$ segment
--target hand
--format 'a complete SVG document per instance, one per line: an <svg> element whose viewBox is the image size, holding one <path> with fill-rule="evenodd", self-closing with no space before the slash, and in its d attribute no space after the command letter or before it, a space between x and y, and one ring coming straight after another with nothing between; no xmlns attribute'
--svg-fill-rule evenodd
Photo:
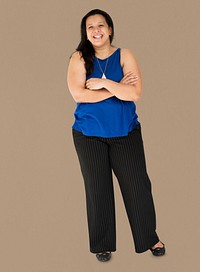
<svg viewBox="0 0 200 272"><path fill-rule="evenodd" d="M104 88L104 80L106 79L98 78L90 78L90 79L86 81L86 86L87 88L92 90L96 90Z"/></svg>
<svg viewBox="0 0 200 272"><path fill-rule="evenodd" d="M137 83L138 79L138 76L132 72L128 72L122 79L120 82L120 83L133 85Z"/></svg>

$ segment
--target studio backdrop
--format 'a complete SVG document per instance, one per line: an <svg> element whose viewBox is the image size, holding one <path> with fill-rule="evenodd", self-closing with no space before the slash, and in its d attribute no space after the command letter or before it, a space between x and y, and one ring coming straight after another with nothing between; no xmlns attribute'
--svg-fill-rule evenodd
<svg viewBox="0 0 200 272"><path fill-rule="evenodd" d="M6 272L42 272L113 271L152 271L175 272L198 271L199 235L199 178L200 174L199 159L200 148L199 143L200 136L199 107L200 96L199 69L200 52L199 47L199 25L200 4L198 0L133 0L116 1L40 0L0 0L1 61L0 70L0 146L1 159L0 166L0 270ZM116 177L114 183L117 218L117 250L111 262L104 264L99 263L89 251L84 188L81 174L71 135L71 127L74 121L73 115L76 105L69 92L66 81L67 69L71 53L75 51L80 39L80 21L87 12L95 8L103 9L111 15L115 26L115 37L113 43L116 47L129 48L134 52L141 71L143 82L143 91L141 99L136 103L137 111L142 128L147 167L151 181L157 215L157 227L160 236L166 244L167 254L158 260L149 253L135 254L129 225Z"/></svg>

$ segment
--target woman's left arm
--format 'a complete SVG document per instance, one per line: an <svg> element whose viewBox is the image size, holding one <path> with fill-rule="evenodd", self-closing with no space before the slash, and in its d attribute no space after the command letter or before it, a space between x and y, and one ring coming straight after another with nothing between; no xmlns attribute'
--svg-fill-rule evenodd
<svg viewBox="0 0 200 272"><path fill-rule="evenodd" d="M142 82L141 75L137 62L133 53L128 49L121 49L121 63L123 70L124 75L131 73L137 76L137 81L133 84L129 84L129 82L124 81L119 83L111 80L107 79L92 78L86 81L86 85L88 89L96 90L104 88L108 90L111 93L118 98L122 100L129 101L138 101L142 93ZM129 80L130 76L126 78Z"/></svg>

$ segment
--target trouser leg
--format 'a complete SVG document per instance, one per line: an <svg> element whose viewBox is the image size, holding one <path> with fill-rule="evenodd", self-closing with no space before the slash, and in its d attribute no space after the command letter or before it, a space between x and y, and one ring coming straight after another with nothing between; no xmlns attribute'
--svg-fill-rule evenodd
<svg viewBox="0 0 200 272"><path fill-rule="evenodd" d="M116 138L111 145L110 154L110 160L115 174L118 180L131 228L135 246L135 251L138 253L143 252L147 250L159 241L159 239L156 233L156 218L155 211L151 189L151 183L146 170L146 165L140 124L126 137L122 137Z"/></svg>
<svg viewBox="0 0 200 272"><path fill-rule="evenodd" d="M78 157L84 181L86 197L86 202L88 226L90 247L90 252L96 253L106 251L116 251L116 232L115 215L114 196L112 175L112 171L110 166L108 148L109 148L107 144L102 142L98 137L89 137L85 136L80 132L73 130L73 136L75 147Z"/></svg>

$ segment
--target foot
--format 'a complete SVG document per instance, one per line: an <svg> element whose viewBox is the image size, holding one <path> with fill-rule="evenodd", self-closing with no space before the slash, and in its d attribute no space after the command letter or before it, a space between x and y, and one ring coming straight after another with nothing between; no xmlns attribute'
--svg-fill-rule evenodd
<svg viewBox="0 0 200 272"><path fill-rule="evenodd" d="M109 261L111 259L112 253L110 252L103 252L101 253L97 253L96 256L99 261L104 262Z"/></svg>
<svg viewBox="0 0 200 272"><path fill-rule="evenodd" d="M156 256L161 256L165 254L165 245L161 242L160 241L151 248L150 249L153 255Z"/></svg>

